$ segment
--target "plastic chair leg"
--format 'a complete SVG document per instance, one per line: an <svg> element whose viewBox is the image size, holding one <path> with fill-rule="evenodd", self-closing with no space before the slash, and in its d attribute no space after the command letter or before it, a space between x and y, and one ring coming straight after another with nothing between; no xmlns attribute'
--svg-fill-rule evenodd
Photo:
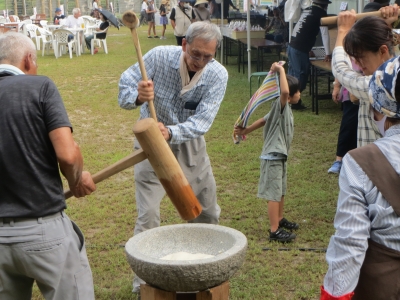
<svg viewBox="0 0 400 300"><path fill-rule="evenodd" d="M69 53L70 57L70 59L72 59L73 53L72 52L72 48L70 44L68 44Z"/></svg>
<svg viewBox="0 0 400 300"><path fill-rule="evenodd" d="M42 50L40 48L40 38L36 37L36 46L38 51Z"/></svg>
<svg viewBox="0 0 400 300"><path fill-rule="evenodd" d="M104 38L102 41L104 49L104 51L107 55L108 54L108 50L106 41Z"/></svg>
<svg viewBox="0 0 400 300"><path fill-rule="evenodd" d="M92 39L91 42L91 55L94 55L94 39Z"/></svg>

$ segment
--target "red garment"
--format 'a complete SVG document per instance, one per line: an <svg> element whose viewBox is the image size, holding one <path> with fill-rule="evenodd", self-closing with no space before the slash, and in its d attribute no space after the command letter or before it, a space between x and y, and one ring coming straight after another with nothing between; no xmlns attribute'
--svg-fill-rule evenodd
<svg viewBox="0 0 400 300"><path fill-rule="evenodd" d="M321 295L320 300L351 300L354 294L354 292L349 293L345 295L337 297L331 295L326 291L325 290L323 286L321 286Z"/></svg>

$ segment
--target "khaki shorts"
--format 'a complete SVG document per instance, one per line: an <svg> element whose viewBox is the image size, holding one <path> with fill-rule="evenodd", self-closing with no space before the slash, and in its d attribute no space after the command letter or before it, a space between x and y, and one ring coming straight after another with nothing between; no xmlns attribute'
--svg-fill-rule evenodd
<svg viewBox="0 0 400 300"><path fill-rule="evenodd" d="M262 159L260 169L260 177L258 189L258 197L272 201L280 202L282 196L286 195L287 185L287 179L286 160L266 160Z"/></svg>

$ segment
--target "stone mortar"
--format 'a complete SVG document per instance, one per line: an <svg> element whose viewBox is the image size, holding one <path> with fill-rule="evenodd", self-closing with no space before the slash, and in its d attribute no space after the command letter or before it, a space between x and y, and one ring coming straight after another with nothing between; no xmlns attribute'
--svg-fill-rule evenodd
<svg viewBox="0 0 400 300"><path fill-rule="evenodd" d="M240 268L245 258L247 247L247 240L244 234L232 228L217 225L205 224L179 224L159 227L141 233L129 239L125 246L128 262L135 273L150 285L168 291L176 291L187 292L200 291L217 286L226 281ZM167 255L181 251L192 253L200 253L214 255L214 257L204 259L172 261L159 259Z"/></svg>

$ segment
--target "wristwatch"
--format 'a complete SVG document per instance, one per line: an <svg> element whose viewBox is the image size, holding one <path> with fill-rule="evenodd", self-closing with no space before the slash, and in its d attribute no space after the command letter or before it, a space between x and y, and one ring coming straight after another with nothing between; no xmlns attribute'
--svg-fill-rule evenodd
<svg viewBox="0 0 400 300"><path fill-rule="evenodd" d="M169 142L172 138L172 132L170 128L168 126L167 129L169 134L169 138L168 140Z"/></svg>

